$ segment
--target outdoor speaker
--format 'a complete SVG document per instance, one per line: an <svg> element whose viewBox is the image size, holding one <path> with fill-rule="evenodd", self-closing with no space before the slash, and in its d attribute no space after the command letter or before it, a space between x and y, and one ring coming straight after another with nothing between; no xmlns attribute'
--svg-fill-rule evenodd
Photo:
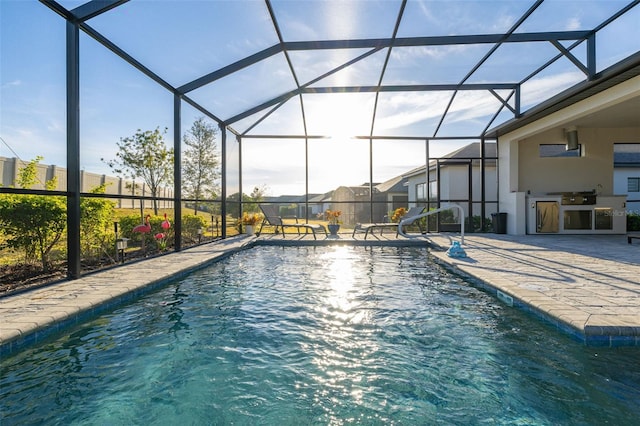
<svg viewBox="0 0 640 426"><path fill-rule="evenodd" d="M578 149L579 147L578 135L577 128L573 127L571 128L566 129L566 136L567 140L566 149L567 151L574 150Z"/></svg>

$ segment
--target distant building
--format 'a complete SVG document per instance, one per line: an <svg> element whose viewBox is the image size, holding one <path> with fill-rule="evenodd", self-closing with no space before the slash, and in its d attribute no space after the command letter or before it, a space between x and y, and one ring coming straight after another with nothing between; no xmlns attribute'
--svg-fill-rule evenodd
<svg viewBox="0 0 640 426"><path fill-rule="evenodd" d="M331 207L332 210L340 210L342 213L340 220L347 226L352 226L357 223L380 222L388 221L388 215L395 209L401 207L406 207L408 202L406 185L406 181L402 176L398 176L382 183L373 184L372 186L365 184L358 186L342 186L333 191ZM372 200L373 204L368 203Z"/></svg>
<svg viewBox="0 0 640 426"><path fill-rule="evenodd" d="M477 216L481 214L482 187L482 172L480 159L480 143L471 143L438 159L429 162L429 182L426 184L427 176L425 165L408 172L403 175L407 182L408 206L426 205L428 200L431 208L456 204L463 208L466 218L470 215ZM497 210L497 192L496 143L485 143L485 150L485 179L485 198L488 208L484 216L488 218ZM491 210L492 203L496 208Z"/></svg>
<svg viewBox="0 0 640 426"><path fill-rule="evenodd" d="M360 223L389 221L389 217L396 208L420 205L427 205L427 194L429 194L430 207L458 204L463 208L467 217L471 211L474 216L481 215L481 180L480 143L471 143L438 159L431 161L429 165L429 185L427 190L425 166L419 167L381 183L367 184L352 186L341 186L325 194L310 194L307 201L303 195L298 196L288 195L276 197L265 197L264 202L278 205L282 216L296 216L303 219L307 213L304 207L308 206L310 220L320 216L328 209L341 211L340 221L348 227ZM485 199L489 206L497 206L497 192L496 145L488 142L485 147ZM485 211L485 215L488 219L492 213L497 212L495 208ZM368 203L373 199L373 204Z"/></svg>
<svg viewBox="0 0 640 426"><path fill-rule="evenodd" d="M309 219L315 219L324 212L329 205L331 192L324 194L309 194L308 200L304 195L292 195L270 196L263 197L263 202L277 206L281 216L286 217L290 217L307 218L307 207L309 212Z"/></svg>
<svg viewBox="0 0 640 426"><path fill-rule="evenodd" d="M640 144L614 144L614 168L613 191L614 195L627 195L626 206L626 211L629 213L640 214Z"/></svg>

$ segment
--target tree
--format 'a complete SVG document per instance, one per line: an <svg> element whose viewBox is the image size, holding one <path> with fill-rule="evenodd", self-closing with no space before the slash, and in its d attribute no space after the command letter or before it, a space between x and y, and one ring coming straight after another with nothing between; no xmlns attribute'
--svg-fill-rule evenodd
<svg viewBox="0 0 640 426"><path fill-rule="evenodd" d="M210 194L215 197L218 187L217 183L220 176L219 167L219 159L216 141L217 130L211 123L206 121L204 117L199 117L193 124L191 128L185 135L183 139L186 146L184 153L183 176L183 191L187 197L195 200L195 214L198 215L198 209L199 201L206 198L206 194Z"/></svg>
<svg viewBox="0 0 640 426"><path fill-rule="evenodd" d="M149 188L153 201L154 215L158 214L157 196L163 185L171 185L173 173L174 150L167 148L163 135L167 133L167 128L163 133L157 128L153 131L143 131L138 129L135 135L121 139L117 145L119 150L116 154L117 159L106 162L115 173L132 179L141 178Z"/></svg>
<svg viewBox="0 0 640 426"><path fill-rule="evenodd" d="M254 187L250 195L243 194L243 201L244 203L243 210L249 212L257 212L259 208L258 206L263 200L268 190L267 186L263 184L263 185Z"/></svg>

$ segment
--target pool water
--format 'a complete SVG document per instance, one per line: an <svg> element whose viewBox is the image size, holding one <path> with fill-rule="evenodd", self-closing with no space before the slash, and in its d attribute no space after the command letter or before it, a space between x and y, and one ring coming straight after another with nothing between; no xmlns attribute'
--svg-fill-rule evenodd
<svg viewBox="0 0 640 426"><path fill-rule="evenodd" d="M257 247L229 257L132 303L70 330L68 335L57 337L1 361L0 386L1 424L117 425L286 424L403 424L616 425L633 424L640 416L640 352L635 348L588 348L450 274L430 262L426 249L381 247Z"/></svg>

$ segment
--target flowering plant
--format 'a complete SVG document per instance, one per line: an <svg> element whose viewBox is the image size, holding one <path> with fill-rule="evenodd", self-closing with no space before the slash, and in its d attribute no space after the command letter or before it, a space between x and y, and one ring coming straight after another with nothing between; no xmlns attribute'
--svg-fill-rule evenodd
<svg viewBox="0 0 640 426"><path fill-rule="evenodd" d="M167 247L167 234L165 233L158 233L153 237L155 237L157 245L159 250L164 251Z"/></svg>
<svg viewBox="0 0 640 426"><path fill-rule="evenodd" d="M326 210L325 215L327 221L328 219L329 223L329 224L336 225L334 224L339 224L339 220L338 219L341 214L341 211L333 210L335 211L330 210Z"/></svg>
<svg viewBox="0 0 640 426"><path fill-rule="evenodd" d="M245 211L241 220L242 224L246 225L250 225L254 226L255 225L261 220L261 216L257 213L249 214Z"/></svg>
<svg viewBox="0 0 640 426"><path fill-rule="evenodd" d="M397 223L399 222L406 213L407 211L406 209L401 207L396 209L391 216L391 218L392 222Z"/></svg>

